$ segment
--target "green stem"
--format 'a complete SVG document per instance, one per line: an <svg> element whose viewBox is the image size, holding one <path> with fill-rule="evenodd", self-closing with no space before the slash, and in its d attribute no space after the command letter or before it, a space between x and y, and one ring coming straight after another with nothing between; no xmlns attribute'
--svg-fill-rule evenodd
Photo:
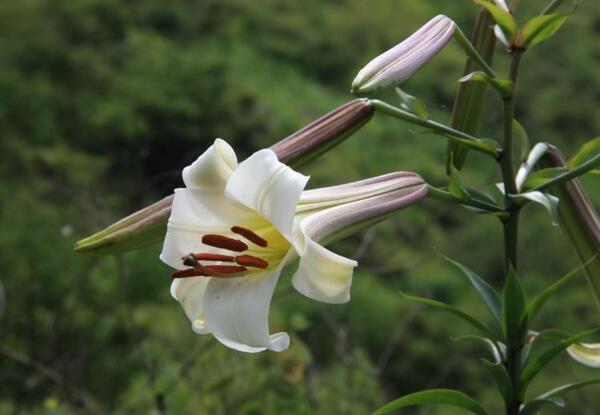
<svg viewBox="0 0 600 415"><path fill-rule="evenodd" d="M541 184L530 189L532 191L543 191L551 188L558 185L561 185L571 180L581 176L598 167L600 160L600 154L573 169L567 172L557 176Z"/></svg>
<svg viewBox="0 0 600 415"><path fill-rule="evenodd" d="M370 100L375 110L385 114L434 131L443 135L446 137L460 140L464 145L468 145L473 149L489 155L495 158L498 158L498 149L491 146L483 140L447 126L443 124L417 116L407 111L400 109L380 100Z"/></svg>
<svg viewBox="0 0 600 415"><path fill-rule="evenodd" d="M434 199L447 201L451 201L459 204L473 207L484 210L489 212L496 213L503 212L503 209L498 206L482 201L471 198L465 199L458 198L447 191L437 188L433 186L428 186L429 191L428 196Z"/></svg>
<svg viewBox="0 0 600 415"><path fill-rule="evenodd" d="M458 42L468 56L470 58L478 65L479 65L488 76L492 78L497 78L496 74L489 64L487 63L485 58L481 56L475 47L463 32L457 27L454 33L454 37Z"/></svg>
<svg viewBox="0 0 600 415"><path fill-rule="evenodd" d="M513 157L513 124L515 113L515 94L520 61L523 51L519 49L512 49L511 54L511 62L509 74L509 78L513 83L513 89L510 95L504 97L504 142L503 151L500 158L505 194L505 203L508 217L503 220L503 228L505 251L505 261L507 275L511 267L516 271L518 270L518 229L520 208L513 201L510 196L518 193L515 176ZM515 392L511 401L505 403L507 415L518 415L521 402L519 391L519 381L521 364L520 360L521 346L509 348L505 364Z"/></svg>

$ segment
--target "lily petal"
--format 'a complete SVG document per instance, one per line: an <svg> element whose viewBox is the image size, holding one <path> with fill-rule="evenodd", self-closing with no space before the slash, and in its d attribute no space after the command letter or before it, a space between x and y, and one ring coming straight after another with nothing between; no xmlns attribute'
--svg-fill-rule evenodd
<svg viewBox="0 0 600 415"><path fill-rule="evenodd" d="M273 150L265 149L257 152L241 163L231 176L225 190L228 196L256 212L275 226L281 234L291 240L292 229L296 208L302 192L309 178L295 171L279 161Z"/></svg>
<svg viewBox="0 0 600 415"><path fill-rule="evenodd" d="M287 333L282 332L269 335L268 317L271 299L284 263L273 272L239 278L211 278L206 288L204 296L204 307L207 326L211 332L220 342L233 349L246 352L258 352L266 350L283 351L289 346L289 337Z"/></svg>
<svg viewBox="0 0 600 415"><path fill-rule="evenodd" d="M581 343L572 345L567 349L568 354L575 360L584 365L594 368L600 368L600 344Z"/></svg>
<svg viewBox="0 0 600 415"><path fill-rule="evenodd" d="M180 302L184 310L186 315L192 323L192 329L199 334L206 334L210 332L206 326L203 303L204 294L208 283L211 279L210 277L192 277L194 278L176 279L172 282L170 291L173 298Z"/></svg>
<svg viewBox="0 0 600 415"><path fill-rule="evenodd" d="M363 181L363 191L377 184L386 191L358 200L348 202L321 210L312 210L299 215L297 231L294 237L294 246L300 257L299 269L292 278L292 285L301 293L315 300L331 303L342 303L349 300L353 269L357 265L356 261L337 255L315 242L328 240L343 236L363 227L381 220L391 213L417 202L426 196L427 188L422 178L412 173L382 176L378 179L386 178L385 183L392 186L383 186L379 180ZM322 200L322 194L315 192L307 200Z"/></svg>
<svg viewBox="0 0 600 415"><path fill-rule="evenodd" d="M537 163L544 155L548 150L549 147L547 143L537 143L533 148L528 155L526 160L522 162L515 179L516 183L517 189L521 189L525 181Z"/></svg>
<svg viewBox="0 0 600 415"><path fill-rule="evenodd" d="M344 303L350 300L350 290L352 282L353 269L359 264L353 260L334 253L314 241L305 234L304 249L300 257L299 266L292 278L292 284L295 289L304 295L315 300L327 303Z"/></svg>
<svg viewBox="0 0 600 415"><path fill-rule="evenodd" d="M224 189L227 182L231 174L237 168L237 158L235 152L228 143L221 139L216 139L213 145L210 147L189 166L185 167L182 173L183 180L187 188L204 189Z"/></svg>
<svg viewBox="0 0 600 415"><path fill-rule="evenodd" d="M210 233L227 234L233 223L242 226L248 223L257 223L261 220L256 214L240 204L233 203L225 197L222 190L176 189L171 216L169 220L167 232L160 257L163 262L176 269L182 269L182 257L192 252L213 252L212 248L202 244L201 237L202 233Z"/></svg>

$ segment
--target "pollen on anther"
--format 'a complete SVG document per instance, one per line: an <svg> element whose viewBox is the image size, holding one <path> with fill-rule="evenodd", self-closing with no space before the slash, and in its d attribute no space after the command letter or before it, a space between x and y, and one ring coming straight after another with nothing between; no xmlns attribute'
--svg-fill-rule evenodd
<svg viewBox="0 0 600 415"><path fill-rule="evenodd" d="M240 265L248 267L254 267L264 269L268 267L268 262L260 258L254 256L248 255L242 255L235 258L235 262Z"/></svg>
<svg viewBox="0 0 600 415"><path fill-rule="evenodd" d="M241 241L221 235L215 234L207 234L202 237L202 241L204 244L219 248L227 249L228 250L238 252L242 252L248 249L248 245Z"/></svg>
<svg viewBox="0 0 600 415"><path fill-rule="evenodd" d="M264 247L268 247L268 241L260 236L250 229L239 226L232 226L231 231L242 236L248 240L259 246Z"/></svg>

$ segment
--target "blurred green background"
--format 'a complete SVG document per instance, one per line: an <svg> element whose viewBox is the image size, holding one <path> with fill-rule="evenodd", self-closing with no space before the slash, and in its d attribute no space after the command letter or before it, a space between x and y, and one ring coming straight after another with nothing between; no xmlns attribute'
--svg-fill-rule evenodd
<svg viewBox="0 0 600 415"><path fill-rule="evenodd" d="M451 15L469 34L476 11L471 1L349 0L176 0L7 0L0 3L0 290L4 313L0 321L0 414L80 414L365 414L397 395L432 387L457 387L481 399L493 413L500 413L499 396L479 360L483 351L448 339L469 332L461 322L401 300L398 290L430 296L456 304L474 313L486 312L464 278L439 257L441 252L469 265L498 287L502 281L501 230L496 219L472 215L458 207L429 201L333 246L334 251L360 259L350 304L324 305L295 294L286 277L278 287L271 309L271 329L290 331L293 346L286 352L250 355L228 350L209 336L195 336L179 305L169 296L169 269L158 260L159 246L116 257L90 257L73 253L73 242L181 186L180 171L219 136L231 142L241 158L280 139L351 98L348 91L355 73L371 58L401 40L436 13ZM577 12L554 38L526 54L517 113L533 139L556 143L568 154L600 132L600 2L581 0ZM434 184L444 184L445 143L402 123L377 115L365 129L301 171L312 176L311 186L330 185L397 170L414 170ZM524 284L530 295L578 264L571 248L541 208L529 206L523 216L521 246ZM447 123L464 56L453 44L404 87L429 103L433 117ZM599 316L583 276L553 299L536 325L573 331L597 325ZM599 375L563 356L533 385L532 394L563 383ZM594 388L571 394L567 410L547 409L547 414L600 414L600 393ZM463 180L493 192L499 171L472 153ZM481 135L499 138L500 105L495 95L488 94ZM541 11L545 0L521 0L520 21ZM405 409L406 414L459 414L448 408ZM584 180L597 205L600 201L598 176ZM505 71L505 61L499 57L495 68Z"/></svg>

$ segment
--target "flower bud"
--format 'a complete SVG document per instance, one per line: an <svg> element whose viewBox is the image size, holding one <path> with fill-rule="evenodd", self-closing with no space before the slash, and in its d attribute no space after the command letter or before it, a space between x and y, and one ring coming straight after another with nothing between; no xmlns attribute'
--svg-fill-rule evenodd
<svg viewBox="0 0 600 415"><path fill-rule="evenodd" d="M456 28L455 23L445 15L437 15L412 35L391 49L380 55L367 64L357 75L352 84L352 93L365 94L385 87L397 85L408 79L437 54L452 38Z"/></svg>
<svg viewBox="0 0 600 415"><path fill-rule="evenodd" d="M296 132L275 144L271 148L280 161L290 165L297 166L324 153L345 139L370 120L373 115L373 107L370 101L366 99L356 99L345 104L328 113ZM104 255L124 252L137 249L160 242L164 239L167 221L170 215L173 201L173 194L155 203L132 214L101 231L76 243L75 250L79 252Z"/></svg>
<svg viewBox="0 0 600 415"><path fill-rule="evenodd" d="M553 187L552 192L561 199L558 208L560 224L568 236L582 263L586 263L585 270L592 287L596 300L600 306L600 248L600 218L589 197L586 193L578 179L574 179L561 185ZM546 154L540 161L547 167L565 167L567 163L565 158L557 147L550 145Z"/></svg>

